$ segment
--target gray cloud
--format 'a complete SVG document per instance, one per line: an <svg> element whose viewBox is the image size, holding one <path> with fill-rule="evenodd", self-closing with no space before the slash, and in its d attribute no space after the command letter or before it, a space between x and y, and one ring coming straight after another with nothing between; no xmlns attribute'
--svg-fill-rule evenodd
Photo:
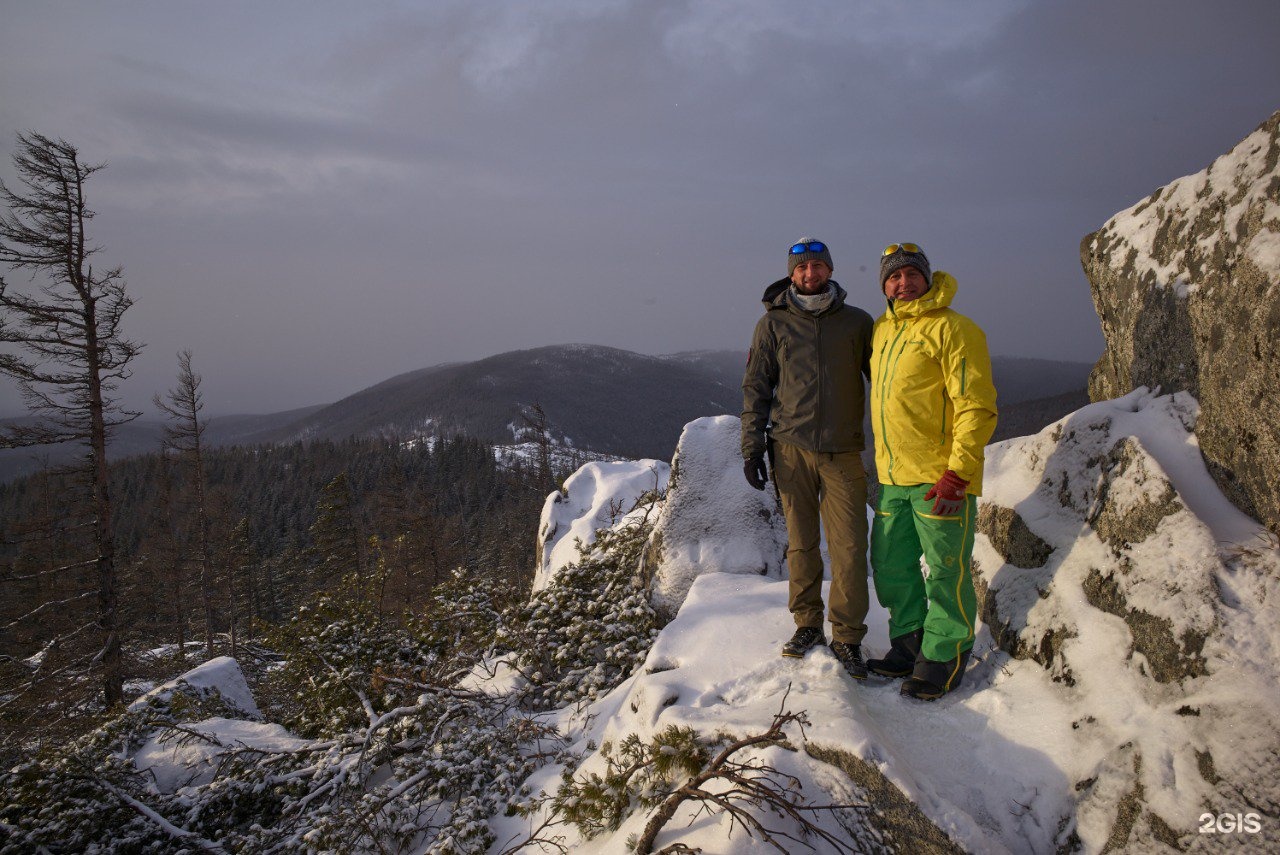
<svg viewBox="0 0 1280 855"><path fill-rule="evenodd" d="M1102 344L1076 254L1080 237L1161 184L1205 166L1274 110L1280 64L1272 45L1280 10L1269 2L985 3L563 2L459 2L423 6L320 4L115 4L90 7L5 3L0 49L0 140L28 127L67 138L109 165L90 189L105 259L122 264L138 302L128 319L130 335L150 343L125 397L140 403L171 383L174 351L192 348L215 411L280 409L331 400L402 370L562 341L591 341L651 352L745 346L764 284L782 273L784 246L805 232L832 243L839 278L865 307L876 311L875 257L885 242L916 239L962 283L958 306L985 326L994 352L1092 360ZM0 412L14 410L16 400L0 385Z"/></svg>

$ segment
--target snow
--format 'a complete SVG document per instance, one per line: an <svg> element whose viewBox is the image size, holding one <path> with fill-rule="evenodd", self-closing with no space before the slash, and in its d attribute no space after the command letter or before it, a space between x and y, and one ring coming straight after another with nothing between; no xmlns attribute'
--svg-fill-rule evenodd
<svg viewBox="0 0 1280 855"><path fill-rule="evenodd" d="M900 697L897 683L881 680L855 684L826 649L818 649L801 661L782 659L777 650L795 629L785 605L787 583L754 576L703 573L695 581L677 618L663 630L641 673L586 712L599 717L580 736L597 744L636 732L646 739L670 725L690 726L706 734L729 733L739 737L764 731L780 707L806 711L811 722L804 735L811 745L848 751L876 765L952 837L972 852L1050 851L1057 818L1068 813L1071 780L1041 746L1045 738L1061 740L1071 733L1072 710L1048 688L1035 663L1010 663L1008 677L1001 673L1002 657L990 656L973 667L966 681L983 686L928 706ZM710 853L769 851L738 839L728 840L725 822L703 823L692 832L685 830L688 814L673 819L658 845L679 841ZM818 804L832 799L817 782L837 780L851 794L856 789L846 777L802 753L792 757L793 772L806 782L804 793ZM634 816L606 840L572 842L577 852L617 852L623 839L643 828L645 816ZM887 614L873 607L867 644L878 651L887 648ZM597 771L602 764L592 757L580 771ZM1018 815L1018 804L1032 806Z"/></svg>
<svg viewBox="0 0 1280 855"><path fill-rule="evenodd" d="M174 679L159 686L136 699L127 707L131 711L141 710L152 699L166 697L182 682L198 690L216 691L229 706L253 718L262 717L238 663L234 658L221 656L210 660Z"/></svg>
<svg viewBox="0 0 1280 855"><path fill-rule="evenodd" d="M719 416L697 419L684 427L675 455L676 483L658 518L652 540L661 546L661 557L653 581L653 602L658 609L674 614L697 575L713 567L715 572L760 574L782 579L786 547L785 527L773 490L759 491L750 487L742 476L740 444L741 422L737 416Z"/></svg>
<svg viewBox="0 0 1280 855"><path fill-rule="evenodd" d="M574 447L571 441L567 437L561 442L550 442L548 449L548 462L553 471L565 471L586 461L595 460L613 460L615 456ZM539 465L542 449L536 441L520 442L521 443L493 445L494 460L501 466L512 467L516 465L527 467L535 467Z"/></svg>
<svg viewBox="0 0 1280 855"><path fill-rule="evenodd" d="M575 541L580 540L584 545L594 543L596 530L614 525L622 515L632 510L637 499L647 491L665 491L670 474L670 465L662 461L645 459L637 461L612 461L587 463L567 479L563 491L555 491L548 496L543 508L538 529L539 565L534 582L534 591L540 590L548 584L559 569L578 560L579 554Z"/></svg>
<svg viewBox="0 0 1280 855"><path fill-rule="evenodd" d="M596 746L634 732L647 739L672 724L692 727L705 736L761 734L781 707L806 711L812 725L789 733L794 743L846 751L875 766L966 851L989 853L1052 852L1077 834L1084 852L1101 852L1115 826L1119 801L1142 784L1143 807L1179 834L1194 835L1202 812L1245 812L1278 799L1276 730L1280 728L1280 557L1262 527L1228 503L1207 473L1192 431L1199 407L1187 393L1162 397L1142 388L1122 398L1088 406L1037 434L988 447L983 503L1015 509L1034 532L1055 548L1045 567L1029 570L1007 564L983 534L975 551L979 576L1000 593L1000 608L1023 609L1022 636L1035 639L1054 626L1071 630L1052 669L998 650L990 629L982 623L962 688L929 705L900 697L896 681L852 681L825 648L799 661L782 659L777 650L793 631L785 581L725 571L724 552L704 551L679 557L696 571L677 615L660 633L641 671L588 709L561 711L559 723L587 756L578 773L601 772L605 763ZM1156 682L1124 619L1091 605L1081 586L1092 570L1112 573L1130 608L1168 620L1177 634L1188 629L1205 632L1204 673L1174 682ZM677 815L658 839L658 848L679 841L710 854L771 851L716 815L695 817L691 808ZM1168 498L1171 485L1175 501L1145 542L1118 545L1103 543L1084 517L1106 503L1118 515ZM854 781L801 750L767 755L801 780L805 796L818 803L862 798ZM566 831L568 848L581 853L619 853L648 818L640 811L610 835L587 842ZM873 603L864 650L876 656L887 648L887 614ZM497 818L491 822L501 842L527 831L528 820ZM1198 766L1203 752L1233 784L1211 784ZM559 768L546 768L529 781L535 787L557 787ZM1128 450L1128 464L1106 471L1102 464L1118 445ZM748 540L759 522L718 520ZM687 487L679 470L674 496Z"/></svg>
<svg viewBox="0 0 1280 855"><path fill-rule="evenodd" d="M1280 233L1272 231L1260 231L1249 243L1246 247L1245 253L1260 269L1273 271L1280 270ZM1280 219L1280 211L1276 211L1272 219ZM1272 204L1271 208L1280 208Z"/></svg>
<svg viewBox="0 0 1280 855"><path fill-rule="evenodd" d="M1261 154L1272 144L1271 134L1264 128L1259 128L1204 170L1176 180L1156 191L1152 196L1119 213L1104 225L1100 235L1107 240L1118 240L1135 251L1134 262L1139 278L1146 272L1153 273L1157 287L1172 287L1178 296L1184 298L1198 290L1201 284L1187 280L1186 241L1179 241L1177 233L1195 223L1203 223L1214 227L1198 241L1197 250L1202 258L1212 258L1220 240L1232 245L1242 236L1241 226L1246 219L1259 214L1260 230L1240 251L1273 280L1280 275L1280 234L1277 230L1274 170L1268 170L1266 157ZM1124 249L1112 250L1113 257L1122 265L1126 254ZM1171 220L1178 224L1172 233L1161 224ZM1156 257L1163 252L1170 253L1163 264ZM1234 262L1229 258L1221 263L1228 267ZM1160 250L1156 246L1157 239L1163 242Z"/></svg>
<svg viewBox="0 0 1280 855"><path fill-rule="evenodd" d="M980 621L973 655L961 688L930 704L901 697L894 680L851 680L825 647L798 661L777 655L792 630L771 493L746 488L736 450L737 418L700 419L687 426L677 452L675 477L655 524L662 554L654 571L655 595L674 611L638 672L597 702L548 714L583 758L578 775L605 770L601 745L635 733L645 740L673 725L690 727L706 738L763 734L779 711L805 712L809 724L788 727L789 745L755 749L745 755L795 777L810 803L866 804L870 791L809 751L836 751L858 758L895 786L962 849L983 853L1052 852L1071 848L1073 834L1084 853L1101 853L1116 826L1120 800L1142 791L1140 826L1154 817L1197 846L1215 843L1195 836L1202 813L1243 813L1280 802L1280 549L1265 529L1226 501L1205 468L1194 433L1199 404L1185 391L1168 397L1141 388L1123 397L1086 406L1035 435L988 446L982 506L1011 509L1053 550L1041 568L1009 564L986 534L977 536L975 571L1008 634L1043 656L1047 639L1054 640L1052 660L1015 659L998 647L991 628ZM591 542L597 528L622 524L639 495L667 488L672 471L659 460L587 463L546 500L540 525L540 587L577 556L574 539ZM295 751L310 745L275 724L211 717L185 727L198 735L157 734L133 757L162 793L209 782L222 752L238 744L268 751ZM684 806L659 834L657 849L679 842L708 854L774 852L723 816ZM184 684L217 694L250 719L260 714L236 661L222 656L150 692L130 708ZM1172 642L1200 636L1199 665L1178 679L1160 679L1127 619L1136 614L1168 630ZM611 834L584 841L570 825L554 827L569 852L619 853L649 819L639 810ZM876 832L846 814L817 813L814 821L875 851ZM498 853L546 818L491 817ZM888 647L886 612L872 603L863 653L880 656ZM516 683L511 670L472 674L467 686L499 691ZM1090 579L1106 579L1125 605L1107 612L1089 592ZM548 764L527 781L534 792L558 788L562 768ZM1124 531L1136 542L1099 534L1106 516L1142 518ZM1266 816L1261 834L1241 842L1276 851L1280 833ZM762 816L768 824L794 835L791 820ZM1203 771L1207 756L1220 779Z"/></svg>
<svg viewBox="0 0 1280 855"><path fill-rule="evenodd" d="M283 752L299 750L311 744L310 740L301 739L292 735L282 725L216 717L184 725L184 730L199 734L206 738L180 732L160 732L152 736L133 756L135 768L151 775L157 792L172 793L185 786L199 786L212 782L222 753L235 748L248 748L271 752Z"/></svg>
<svg viewBox="0 0 1280 855"><path fill-rule="evenodd" d="M218 767L221 753L237 747L247 747L265 751L293 751L309 745L311 741L295 737L280 725L247 720L262 717L238 662L230 657L223 656L212 659L153 689L130 704L129 711L141 711L149 701L167 699L181 684L205 693L216 693L231 711L241 713L245 718L214 717L183 725L183 731L157 730L133 756L133 763L138 770L149 774L157 792L172 793L185 786L198 786L211 782Z"/></svg>

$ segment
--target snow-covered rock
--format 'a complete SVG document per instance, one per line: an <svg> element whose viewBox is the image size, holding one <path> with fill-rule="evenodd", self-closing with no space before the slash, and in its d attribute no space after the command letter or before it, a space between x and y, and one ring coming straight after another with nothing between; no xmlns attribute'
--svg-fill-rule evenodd
<svg viewBox="0 0 1280 855"><path fill-rule="evenodd" d="M183 726L186 733L163 731L155 733L133 756L134 766L151 777L158 792L168 794L187 786L196 787L213 782L223 754L230 750L248 748L268 752L296 751L310 744L311 740L302 739L291 734L282 725L220 717L212 717Z"/></svg>
<svg viewBox="0 0 1280 855"><path fill-rule="evenodd" d="M664 461L645 459L636 461L591 462L581 467L565 481L563 490L549 494L543 506L537 537L537 568L532 590L540 590L548 585L560 568L579 559L578 540L584 545L593 543L598 529L614 527L634 507L638 498L649 492L663 493L666 489L671 469Z"/></svg>
<svg viewBox="0 0 1280 855"><path fill-rule="evenodd" d="M280 725L258 721L262 716L238 662L231 657L223 656L212 659L157 687L134 701L129 707L129 711L140 711L150 703L172 704L174 694L181 692L223 708L227 714L185 724L182 731L159 729L132 755L135 769L148 774L157 792L172 793L183 787L204 785L213 780L223 754L229 750L246 747L269 751L290 751L309 744L310 740L298 739Z"/></svg>
<svg viewBox="0 0 1280 855"><path fill-rule="evenodd" d="M655 607L665 622L675 615L695 578L704 573L746 573L782 579L785 573L786 529L774 490L756 491L743 479L740 452L740 419L734 415L699 418L684 427L671 465L655 460L586 463L566 480L564 489L549 495L543 508L538 537L538 569L533 590L542 590L562 567L579 559L577 543L593 544L597 530L622 525L640 497L647 493L666 494L655 507L657 514L641 567Z"/></svg>
<svg viewBox="0 0 1280 855"><path fill-rule="evenodd" d="M216 657L153 689L138 698L128 706L131 711L139 710L152 700L166 701L179 686L185 687L200 695L213 695L231 712L250 719L260 719L262 716L238 662L229 656Z"/></svg>
<svg viewBox="0 0 1280 855"><path fill-rule="evenodd" d="M699 418L684 427L674 456L670 489L660 512L645 555L645 571L650 580L652 601L660 616L669 619L676 614L696 577L704 573L741 573L783 578L787 539L785 525L774 490L755 491L743 478L740 448L740 418L733 416Z"/></svg>
<svg viewBox="0 0 1280 855"><path fill-rule="evenodd" d="M1274 473L1280 469L1280 413L1275 392L1280 385L1280 294L1280 115L1279 111L1205 170L1176 180L1116 216L1081 242L1081 256L1107 345L1091 376L1090 395L1094 401L1120 396L1139 386L1192 393L1204 409L1196 432L1217 484L1233 502L1280 534L1280 487Z"/></svg>
<svg viewBox="0 0 1280 855"><path fill-rule="evenodd" d="M1273 848L1280 843L1280 710L1280 552L1268 530L1233 507L1215 487L1198 451L1194 428L1200 410L1189 393L1158 397L1141 388L1120 399L1091 404L1035 435L988 446L985 489L975 564L986 624L1001 648L1020 659L1035 661L1060 688L1055 694L1074 709L1071 762L1064 765L1077 794L1074 831L1085 851L1098 851L1109 844L1148 851L1162 844L1197 845L1200 815L1254 811L1269 819L1249 843Z"/></svg>
<svg viewBox="0 0 1280 855"><path fill-rule="evenodd" d="M1280 551L1264 527L1235 508L1216 487L1200 455L1194 431L1200 408L1188 393L1160 396L1142 388L1122 398L1090 405L1033 436L989 446L974 567L986 610L962 688L929 705L901 697L896 680L851 681L825 648L798 661L779 658L777 650L792 630L785 579L722 571L710 550L689 559L689 586L638 673L587 708L561 711L559 721L584 756L578 775L603 771L602 745L635 734L647 741L671 725L690 727L708 739L761 733L781 708L806 711L811 725L787 732L795 752L763 751L756 759L786 770L811 801L873 806L869 812L835 813L822 821L865 851L1075 852L1215 850L1227 842L1266 852L1280 845ZM740 465L725 452L719 465L687 468L680 457L660 519L680 520L676 496L690 497L689 521L695 507L720 515L716 539L750 541L770 526L763 518L728 517L718 491L734 486ZM700 814L688 806L670 820L657 845L681 842L710 854L770 851L719 814ZM614 833L586 841L568 829L565 845L587 854L625 851L626 837L640 832L650 814L638 810ZM887 614L873 603L863 648L873 657L887 649ZM717 419L690 424L691 448L735 429ZM1217 816L1238 815L1256 829L1228 838L1216 830ZM556 788L561 770L553 765L533 775L530 786ZM503 840L529 821L492 820ZM1200 832L1210 814L1216 833Z"/></svg>

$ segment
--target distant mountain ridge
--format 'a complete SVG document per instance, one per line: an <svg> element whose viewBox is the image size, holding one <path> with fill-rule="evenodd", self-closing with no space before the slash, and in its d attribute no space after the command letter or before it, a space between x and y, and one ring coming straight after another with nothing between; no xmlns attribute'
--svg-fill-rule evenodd
<svg viewBox="0 0 1280 855"><path fill-rule="evenodd" d="M543 408L552 437L573 446L630 457L668 458L685 423L699 416L739 412L742 354L735 380L728 377L724 352L654 357L600 345L569 344L504 353L473 362L442 365L401 374L360 391L283 427L249 437L248 441L270 443L305 438L341 438L352 435L443 435L463 433L497 443L509 442L526 425L522 414L535 403Z"/></svg>
<svg viewBox="0 0 1280 855"><path fill-rule="evenodd" d="M250 444L243 439L304 418L322 407L310 406L273 414L230 415L210 417L206 424L205 441L212 446L226 446ZM0 484L39 471L47 460L49 466L57 466L72 462L76 456L85 454L82 446L64 443L56 445L14 449L0 449ZM136 419L117 428L109 445L109 458L112 460L159 451L163 438L163 421L153 417ZM33 418L0 419L0 426L11 423L31 423Z"/></svg>
<svg viewBox="0 0 1280 855"><path fill-rule="evenodd" d="M207 441L213 446L272 444L315 438L340 440L350 436L424 437L466 434L497 444L511 443L526 426L521 414L535 403L542 407L553 439L577 448L623 457L669 459L684 425L698 417L740 413L746 350L704 350L652 356L600 345L568 344L508 352L470 362L450 362L399 374L332 403L271 414L212 417L208 422ZM1028 408L1025 404L1084 390L1092 364L1014 357L993 358L1002 426L1028 434L1081 405L1079 395ZM46 455L53 464L69 461L79 450L68 447L0 451L0 482L38 470L37 456ZM159 450L161 422L141 419L118 430L110 455L117 458ZM1014 435L1001 428L997 438Z"/></svg>

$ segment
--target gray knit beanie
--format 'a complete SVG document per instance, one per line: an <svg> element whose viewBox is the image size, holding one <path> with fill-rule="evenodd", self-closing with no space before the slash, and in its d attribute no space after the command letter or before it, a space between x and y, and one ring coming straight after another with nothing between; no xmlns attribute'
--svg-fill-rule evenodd
<svg viewBox="0 0 1280 855"><path fill-rule="evenodd" d="M907 266L912 266L918 269L924 277L926 282L931 284L931 269L930 264L923 251L911 252L901 246L898 250L888 255L881 255L879 279L882 293L887 279L896 271Z"/></svg>
<svg viewBox="0 0 1280 855"><path fill-rule="evenodd" d="M789 277L799 264L812 260L819 260L825 262L828 267L833 270L834 268L830 252L826 244L811 237L802 237L791 246L788 253L787 268Z"/></svg>

